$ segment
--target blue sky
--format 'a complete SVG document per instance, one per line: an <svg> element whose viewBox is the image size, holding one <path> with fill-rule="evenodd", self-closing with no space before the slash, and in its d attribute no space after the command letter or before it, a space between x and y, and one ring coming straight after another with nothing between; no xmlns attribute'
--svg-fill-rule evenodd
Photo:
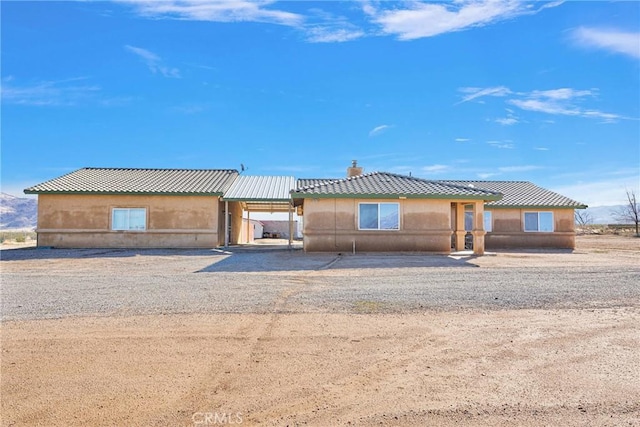
<svg viewBox="0 0 640 427"><path fill-rule="evenodd" d="M565 2L461 1L449 3L408 2L136 1L107 2L2 2L2 191L19 196L24 188L82 167L233 168L248 167L247 174L292 175L299 178L342 176L353 158L367 171L388 171L432 179L529 180L593 206L624 203L625 189L640 190L640 2Z"/></svg>

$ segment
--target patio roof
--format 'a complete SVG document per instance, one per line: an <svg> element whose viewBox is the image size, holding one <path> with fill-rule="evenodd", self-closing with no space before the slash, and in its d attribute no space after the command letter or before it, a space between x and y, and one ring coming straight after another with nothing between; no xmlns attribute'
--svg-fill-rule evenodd
<svg viewBox="0 0 640 427"><path fill-rule="evenodd" d="M240 175L225 193L222 200L240 202L244 210L255 212L287 212L291 207L291 200L290 193L296 186L296 181L294 177L288 176L254 176Z"/></svg>

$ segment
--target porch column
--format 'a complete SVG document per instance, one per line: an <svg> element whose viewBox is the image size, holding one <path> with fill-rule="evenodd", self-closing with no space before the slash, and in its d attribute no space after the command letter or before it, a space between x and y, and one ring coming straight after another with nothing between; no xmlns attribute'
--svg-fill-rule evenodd
<svg viewBox="0 0 640 427"><path fill-rule="evenodd" d="M224 214L225 215L224 222L224 246L226 249L229 245L229 206L228 201L225 201L225 205Z"/></svg>
<svg viewBox="0 0 640 427"><path fill-rule="evenodd" d="M250 216L250 212L251 211L247 210L247 228L246 226L247 234L247 242L248 244L251 243L252 239L251 232L250 234L251 229Z"/></svg>
<svg viewBox="0 0 640 427"><path fill-rule="evenodd" d="M455 227L454 231L455 235L455 251L461 251L465 250L465 233L466 235L465 226L465 203L456 203L455 212L456 210Z"/></svg>
<svg viewBox="0 0 640 427"><path fill-rule="evenodd" d="M475 255L484 255L485 237L486 232L484 229L484 201L476 201L473 206L473 215L474 219L473 228L472 235L473 233L473 251Z"/></svg>
<svg viewBox="0 0 640 427"><path fill-rule="evenodd" d="M289 239L288 246L290 250L292 248L293 234L293 208L292 203L289 203L288 214L289 212Z"/></svg>

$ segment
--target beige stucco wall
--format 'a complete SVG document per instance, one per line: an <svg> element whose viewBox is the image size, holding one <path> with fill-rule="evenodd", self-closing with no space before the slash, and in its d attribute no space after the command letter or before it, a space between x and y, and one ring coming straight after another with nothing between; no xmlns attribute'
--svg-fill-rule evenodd
<svg viewBox="0 0 640 427"><path fill-rule="evenodd" d="M451 212L450 202L442 200L418 199L306 199L304 203L304 247L306 251L352 252L355 244L355 252L384 251L420 251L449 252L451 240L450 218ZM398 202L400 211L400 230L358 230L358 205L363 202L375 203L386 202Z"/></svg>
<svg viewBox="0 0 640 427"><path fill-rule="evenodd" d="M215 196L115 195L93 195L41 194L38 198L38 245L58 247L171 247L175 248L194 247L217 247L223 242L218 220L221 210L219 198ZM147 229L143 231L111 231L112 208L147 208Z"/></svg>
<svg viewBox="0 0 640 427"><path fill-rule="evenodd" d="M499 248L562 248L571 249L575 248L575 230L574 209L494 209L486 208L492 212L493 230L485 235L485 245L486 249ZM554 222L554 232L524 232L524 212L553 212Z"/></svg>

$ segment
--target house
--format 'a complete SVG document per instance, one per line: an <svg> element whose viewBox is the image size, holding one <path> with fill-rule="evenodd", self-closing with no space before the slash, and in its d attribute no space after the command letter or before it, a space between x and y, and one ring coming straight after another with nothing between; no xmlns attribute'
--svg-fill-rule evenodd
<svg viewBox="0 0 640 427"><path fill-rule="evenodd" d="M486 247L573 248L575 244L573 211L587 206L527 182L499 181L436 181L383 172L364 173L354 160L344 179L298 179L282 176L244 176L233 170L84 168L26 189L25 194L38 194L38 245L56 247L135 247L208 248L252 241L251 212L280 212L289 214L289 240L294 235L294 209L303 220L303 246L306 251L423 251L447 253L453 249L462 250L471 239L475 254L483 254Z"/></svg>
<svg viewBox="0 0 640 427"><path fill-rule="evenodd" d="M230 169L208 170L95 168L84 168L24 190L28 194L38 194L38 246L67 247L214 247L224 244L224 204L221 199L238 177L238 172ZM237 218L241 218L241 208L232 204L227 211ZM240 235L240 222L232 221L237 226L232 235Z"/></svg>
<svg viewBox="0 0 640 427"><path fill-rule="evenodd" d="M573 249L575 245L575 228L574 209L584 209L588 206L525 181L442 181L447 183L470 186L500 193L503 197L499 200L486 203L484 207L484 229L487 233L485 237L485 247L489 249L514 248L556 248ZM468 222L465 228L469 229Z"/></svg>

